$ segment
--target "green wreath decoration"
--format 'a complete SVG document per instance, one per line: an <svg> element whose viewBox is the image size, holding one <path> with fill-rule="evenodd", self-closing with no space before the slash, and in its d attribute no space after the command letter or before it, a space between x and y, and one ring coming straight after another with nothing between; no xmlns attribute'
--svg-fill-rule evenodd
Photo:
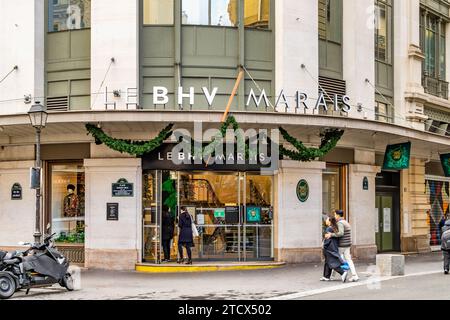
<svg viewBox="0 0 450 320"><path fill-rule="evenodd" d="M90 124L86 124L86 128L89 134L90 134L95 138L95 142L97 145L104 144L110 148L119 152L139 156L151 152L160 146L161 146L164 141L171 136L172 132L173 124L170 124L160 131L157 137L151 140L147 141L138 141L119 139L113 138L108 135L100 128L94 125Z"/></svg>
<svg viewBox="0 0 450 320"><path fill-rule="evenodd" d="M331 151L337 144L343 135L345 130L335 129L326 129L320 134L321 138L321 144L319 148L307 148L304 144L293 137L284 129L281 126L279 129L285 141L289 142L293 146L299 151L289 150L282 146L280 146L280 155L289 157L292 160L307 162L313 161L314 159L323 157Z"/></svg>

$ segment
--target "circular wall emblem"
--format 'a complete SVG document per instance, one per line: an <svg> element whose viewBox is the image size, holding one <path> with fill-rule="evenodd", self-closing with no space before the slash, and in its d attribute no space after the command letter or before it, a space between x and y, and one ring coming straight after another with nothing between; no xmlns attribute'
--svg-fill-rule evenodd
<svg viewBox="0 0 450 320"><path fill-rule="evenodd" d="M296 190L297 196L300 202L306 202L309 196L309 186L307 181L303 179L298 182Z"/></svg>

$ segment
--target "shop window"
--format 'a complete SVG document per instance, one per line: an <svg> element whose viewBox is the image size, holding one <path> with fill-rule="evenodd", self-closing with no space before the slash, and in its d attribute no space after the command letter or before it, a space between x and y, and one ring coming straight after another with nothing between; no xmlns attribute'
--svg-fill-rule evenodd
<svg viewBox="0 0 450 320"><path fill-rule="evenodd" d="M323 185L322 198L323 203L322 205L323 215L324 219L327 215L334 213L334 210L343 210L345 214L347 211L346 191L347 189L346 185L347 181L346 176L346 165L331 164L327 164L326 170L323 172L322 181Z"/></svg>
<svg viewBox="0 0 450 320"><path fill-rule="evenodd" d="M60 243L77 244L83 244L85 239L84 229L85 231L85 174L82 164L51 164L49 172L50 174L49 186L50 192L50 219L53 232L57 234L56 242Z"/></svg>
<svg viewBox="0 0 450 320"><path fill-rule="evenodd" d="M143 21L144 25L172 25L174 22L174 0L144 0L143 5Z"/></svg>
<svg viewBox="0 0 450 320"><path fill-rule="evenodd" d="M49 1L48 12L48 32L55 32L69 30L75 30L87 28L91 27L91 0L55 0Z"/></svg>
<svg viewBox="0 0 450 320"><path fill-rule="evenodd" d="M203 25L226 26L236 26L237 22L237 4L236 0L182 0L182 24L191 25Z"/></svg>
<svg viewBox="0 0 450 320"><path fill-rule="evenodd" d="M270 0L244 0L244 23L245 27L255 28L268 29L270 24Z"/></svg>
<svg viewBox="0 0 450 320"><path fill-rule="evenodd" d="M387 63L391 63L391 57L390 53L391 43L391 36L392 6L391 1L387 0L377 0L375 8L375 56L376 60Z"/></svg>

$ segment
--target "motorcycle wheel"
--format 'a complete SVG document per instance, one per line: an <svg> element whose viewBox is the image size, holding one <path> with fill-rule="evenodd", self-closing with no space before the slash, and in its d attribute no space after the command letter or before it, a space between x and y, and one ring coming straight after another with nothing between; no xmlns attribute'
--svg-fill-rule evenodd
<svg viewBox="0 0 450 320"><path fill-rule="evenodd" d="M73 279L70 273L68 273L63 277L62 282L62 286L64 287L69 291L73 291L74 289Z"/></svg>
<svg viewBox="0 0 450 320"><path fill-rule="evenodd" d="M0 299L9 299L16 291L16 284L13 278L8 274L0 274Z"/></svg>

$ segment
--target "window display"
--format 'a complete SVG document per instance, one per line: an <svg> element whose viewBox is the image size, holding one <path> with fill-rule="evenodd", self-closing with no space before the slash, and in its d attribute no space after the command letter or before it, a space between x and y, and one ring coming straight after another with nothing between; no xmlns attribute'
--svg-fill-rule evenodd
<svg viewBox="0 0 450 320"><path fill-rule="evenodd" d="M56 241L62 243L84 243L85 238L84 229L85 205L85 178L84 169L81 164L51 164L50 169L51 185L50 183L51 195L50 203L52 232L56 232L57 236Z"/></svg>

